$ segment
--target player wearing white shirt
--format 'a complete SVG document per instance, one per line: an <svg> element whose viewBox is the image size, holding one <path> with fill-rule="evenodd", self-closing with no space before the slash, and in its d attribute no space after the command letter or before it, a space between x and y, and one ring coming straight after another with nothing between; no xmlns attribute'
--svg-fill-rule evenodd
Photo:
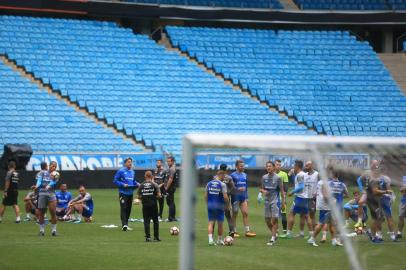
<svg viewBox="0 0 406 270"><path fill-rule="evenodd" d="M329 224L329 227L332 239L332 245L335 246L342 246L342 245L338 238L335 238L335 232L336 230L331 215L331 210L328 203L328 194L329 190L328 183L326 186L323 180L319 180L317 184L316 208L319 212L319 221L314 230L313 235L309 238L308 243L314 246L318 246L315 241L316 237L320 232L324 224Z"/></svg>

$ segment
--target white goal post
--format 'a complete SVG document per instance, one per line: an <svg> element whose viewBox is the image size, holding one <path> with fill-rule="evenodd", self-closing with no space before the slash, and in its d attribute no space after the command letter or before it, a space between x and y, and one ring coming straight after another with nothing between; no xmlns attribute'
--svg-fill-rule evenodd
<svg viewBox="0 0 406 270"><path fill-rule="evenodd" d="M318 164L323 164L323 153L337 152L338 150L342 152L369 153L373 152L378 153L381 151L406 154L406 138L370 137L338 137L316 136L283 136L261 135L211 134L186 134L183 139L183 148L181 172L181 213L182 217L180 223L181 229L179 255L179 269L184 270L191 270L195 268L194 254L195 246L195 215L196 195L195 190L198 182L194 158L196 149L201 148L234 149L232 148L245 149L255 149L263 152L267 151L289 153L295 154L300 153L304 153ZM361 265L351 242L347 237L344 237L344 244L351 267L356 270L362 269ZM326 170L320 170L319 172L322 179L326 181L327 177ZM333 216L340 217L339 211L333 206ZM343 223L341 219L337 219L338 224L338 228L344 228Z"/></svg>

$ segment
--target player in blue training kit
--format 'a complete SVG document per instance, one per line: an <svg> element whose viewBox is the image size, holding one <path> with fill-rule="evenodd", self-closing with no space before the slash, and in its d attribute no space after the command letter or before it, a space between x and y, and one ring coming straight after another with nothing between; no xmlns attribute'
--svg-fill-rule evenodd
<svg viewBox="0 0 406 270"><path fill-rule="evenodd" d="M404 225L404 219L406 216L406 176L404 176L403 179L403 185L400 189L402 196L400 200L399 209L399 210L398 231L396 237L397 239L401 239L402 237L402 233Z"/></svg>
<svg viewBox="0 0 406 270"><path fill-rule="evenodd" d="M67 190L67 185L65 184L61 184L60 186L60 190L56 192L57 203L56 210L56 215L59 221L60 220L68 220L69 218L66 214L68 210L68 204L72 199L72 194L68 191Z"/></svg>
<svg viewBox="0 0 406 270"><path fill-rule="evenodd" d="M392 207L393 193L391 192L388 194L383 194L380 198L380 206L384 215L386 219L389 231L390 232L388 232L392 241L397 241L396 235L394 229L395 231L395 226L392 215ZM389 177L382 175L379 179L379 189L382 191L386 191L390 190L391 184L391 180ZM382 224L379 224L378 227L377 236L381 238L382 240Z"/></svg>
<svg viewBox="0 0 406 270"><path fill-rule="evenodd" d="M82 216L77 220L73 223L81 223L81 217L84 217L86 223L87 222L92 222L93 218L92 216L93 216L94 205L92 197L90 193L88 193L83 185L82 184L79 188L79 195L70 201L68 205L69 209L67 214L71 214L74 209L77 212Z"/></svg>
<svg viewBox="0 0 406 270"><path fill-rule="evenodd" d="M295 199L289 214L288 219L288 228L287 233L280 236L280 238L286 238L288 239L292 238L292 229L294 225L295 214L299 214L307 220L309 219L309 205L305 189L305 172L303 172L303 161L297 159L294 166L295 180L295 186L294 190L290 191L288 194L289 197L295 194ZM310 221L307 222L311 223Z"/></svg>
<svg viewBox="0 0 406 270"><path fill-rule="evenodd" d="M206 186L205 199L207 203L208 217L208 231L209 245L212 246L216 245L213 238L213 231L214 225L217 221L218 227L218 236L217 245L224 245L223 237L223 224L225 213L225 208L229 211L229 199L227 193L227 185L223 182L225 175L224 171L219 170L215 179L210 181Z"/></svg>
<svg viewBox="0 0 406 270"><path fill-rule="evenodd" d="M232 212L233 231L231 235L234 237L238 237L239 236L236 230L236 221L239 209L240 209L243 217L243 223L245 227L245 237L255 237L256 233L250 230L248 216L248 181L246 173L244 173L245 163L241 160L236 160L236 171L231 174L230 175L233 180L235 188L235 192L232 196Z"/></svg>
<svg viewBox="0 0 406 270"><path fill-rule="evenodd" d="M128 228L128 220L130 216L133 200L133 194L136 188L140 185L134 178L135 174L132 168L132 159L127 157L124 161L125 166L116 172L113 183L119 188L120 215L122 224L122 230L127 232Z"/></svg>
<svg viewBox="0 0 406 270"><path fill-rule="evenodd" d="M360 196L358 191L354 191L356 192L353 192L354 198L346 203L344 206L344 211L345 225L347 228L351 225L349 220L350 218L355 222L359 221L358 220L358 207L359 207L358 203L360 199ZM366 222L368 218L367 211L367 206L362 206L364 207L363 212L362 222L365 228L366 224Z"/></svg>

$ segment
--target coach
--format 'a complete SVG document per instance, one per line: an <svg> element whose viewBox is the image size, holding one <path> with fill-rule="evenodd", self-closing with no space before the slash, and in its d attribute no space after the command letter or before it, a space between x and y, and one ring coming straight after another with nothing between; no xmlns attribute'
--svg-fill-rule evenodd
<svg viewBox="0 0 406 270"><path fill-rule="evenodd" d="M127 232L128 228L128 220L130 216L131 212L133 197L134 190L140 185L134 178L135 173L132 169L132 162L134 161L129 157L124 160L124 167L117 171L114 177L114 181L113 182L119 189L120 214L122 225L122 230Z"/></svg>

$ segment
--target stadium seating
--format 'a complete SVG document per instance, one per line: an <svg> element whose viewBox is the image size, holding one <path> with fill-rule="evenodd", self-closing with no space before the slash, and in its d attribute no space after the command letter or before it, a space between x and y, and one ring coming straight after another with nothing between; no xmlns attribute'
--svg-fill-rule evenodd
<svg viewBox="0 0 406 270"><path fill-rule="evenodd" d="M41 152L54 153L79 152L120 152L124 151L135 152L143 151L143 149L116 135L110 130L105 129L103 126L99 125L67 105L62 101L50 95L45 91L40 89L34 84L26 78L24 78L3 63L0 63L0 144L13 143L30 143L35 153ZM4 149L0 147L0 153Z"/></svg>
<svg viewBox="0 0 406 270"><path fill-rule="evenodd" d="M406 8L406 1L404 0L388 0L388 2L390 6L391 9L396 10L405 10Z"/></svg>
<svg viewBox="0 0 406 270"><path fill-rule="evenodd" d="M275 107L320 132L330 135L406 136L406 99L371 47L365 42L359 42L347 32L333 31L280 31L241 29L231 29L192 27L166 27L172 44L223 76Z"/></svg>
<svg viewBox="0 0 406 270"><path fill-rule="evenodd" d="M302 9L318 9L339 10L386 10L390 8L389 4L384 0L294 0L298 7ZM394 0L392 1L398 1ZM399 0L402 1L404 0Z"/></svg>
<svg viewBox="0 0 406 270"><path fill-rule="evenodd" d="M201 6L218 7L246 8L248 8L283 9L283 7L278 0L127 0L127 2L146 3L154 4L177 5Z"/></svg>
<svg viewBox="0 0 406 270"><path fill-rule="evenodd" d="M181 149L181 137L188 132L219 132L273 134L316 134L293 122L233 89L175 52L169 52L144 35L134 35L130 29L121 28L112 23L76 20L3 16L0 19L0 53L4 54L55 90L66 96L102 119L140 140L144 140L147 146L155 146L157 150L163 149L178 155Z"/></svg>

